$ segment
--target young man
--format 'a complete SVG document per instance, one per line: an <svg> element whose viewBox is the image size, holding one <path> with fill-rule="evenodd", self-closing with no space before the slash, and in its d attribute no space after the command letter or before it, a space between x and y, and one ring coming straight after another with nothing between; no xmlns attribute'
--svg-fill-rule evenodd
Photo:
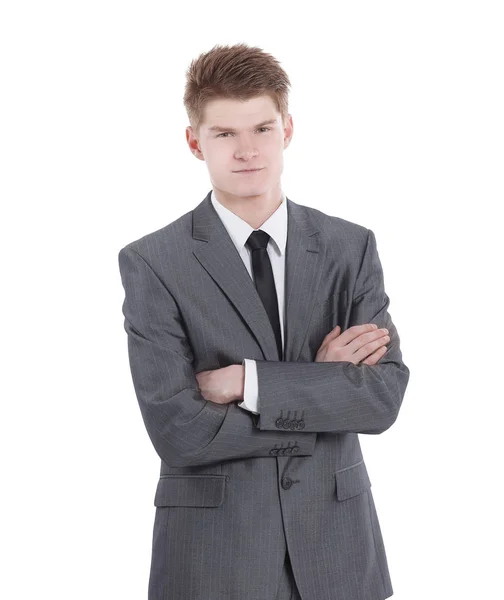
<svg viewBox="0 0 504 600"><path fill-rule="evenodd" d="M291 201L282 191L283 152L293 137L293 120L287 111L288 77L275 59L258 48L243 45L216 47L190 64L184 100L191 125L186 130L187 143L194 156L206 162L213 187L200 204L170 224L123 247L118 256L125 297L123 308L133 383L148 434L162 462L154 502L156 506L148 596L150 600L382 600L393 594L382 535L358 434L380 434L396 421L410 374L402 359L398 333L390 317L375 236L370 229Z"/></svg>

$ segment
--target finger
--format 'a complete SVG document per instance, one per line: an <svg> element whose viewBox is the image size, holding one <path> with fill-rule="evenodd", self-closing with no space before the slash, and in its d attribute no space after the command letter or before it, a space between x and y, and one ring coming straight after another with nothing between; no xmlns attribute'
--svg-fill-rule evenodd
<svg viewBox="0 0 504 600"><path fill-rule="evenodd" d="M365 364L369 365L373 365L377 364L382 357L386 354L387 350L386 346L382 346L382 347L376 350L372 355L367 357L362 363Z"/></svg>
<svg viewBox="0 0 504 600"><path fill-rule="evenodd" d="M324 338L320 347L319 350L321 349L325 346L332 340L336 338L340 333L341 329L339 325L337 325L334 329L329 332Z"/></svg>
<svg viewBox="0 0 504 600"><path fill-rule="evenodd" d="M351 327L341 334L340 338L337 345L343 346L348 344L363 334L370 333L377 330L377 325L370 323L366 324Z"/></svg>
<svg viewBox="0 0 504 600"><path fill-rule="evenodd" d="M386 349L386 345L390 340L389 336L386 335L366 344L359 349L354 352L353 357L356 357L359 361L365 359L373 354L374 352L379 351L385 353Z"/></svg>
<svg viewBox="0 0 504 600"><path fill-rule="evenodd" d="M383 329L377 329L370 332L364 333L355 338L347 345L350 350L355 354L362 348L371 343L381 340L381 344L377 344L368 347L368 354L375 349L381 346L384 341L388 343L389 339L382 339L388 336L388 331L384 331Z"/></svg>

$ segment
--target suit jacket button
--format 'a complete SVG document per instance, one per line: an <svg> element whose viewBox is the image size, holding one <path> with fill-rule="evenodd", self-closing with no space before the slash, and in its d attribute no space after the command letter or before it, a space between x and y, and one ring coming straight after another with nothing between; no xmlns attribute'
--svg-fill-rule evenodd
<svg viewBox="0 0 504 600"><path fill-rule="evenodd" d="M282 428L283 426L283 420L282 418L278 418L275 422L277 428Z"/></svg>
<svg viewBox="0 0 504 600"><path fill-rule="evenodd" d="M269 454L273 455L277 455L278 453L278 449L276 448L274 448L270 450Z"/></svg>
<svg viewBox="0 0 504 600"><path fill-rule="evenodd" d="M295 420L292 420L290 423L290 429L292 430L296 430L298 427L299 422Z"/></svg>
<svg viewBox="0 0 504 600"><path fill-rule="evenodd" d="M285 419L283 423L283 428L285 429L289 429L290 427L291 421L287 419Z"/></svg>
<svg viewBox="0 0 504 600"><path fill-rule="evenodd" d="M278 454L284 455L286 448L281 448L278 450Z"/></svg>
<svg viewBox="0 0 504 600"><path fill-rule="evenodd" d="M298 422L298 429L303 429L305 427L305 423L304 420Z"/></svg>
<svg viewBox="0 0 504 600"><path fill-rule="evenodd" d="M292 480L288 477L284 477L286 478L283 478L281 483L283 488L285 489L289 489L292 485Z"/></svg>
<svg viewBox="0 0 504 600"><path fill-rule="evenodd" d="M288 447L285 449L285 453L287 454L291 454L292 452L292 447Z"/></svg>
<svg viewBox="0 0 504 600"><path fill-rule="evenodd" d="M292 446L292 452L293 454L297 454L299 450L299 447L298 446L294 446L293 448Z"/></svg>

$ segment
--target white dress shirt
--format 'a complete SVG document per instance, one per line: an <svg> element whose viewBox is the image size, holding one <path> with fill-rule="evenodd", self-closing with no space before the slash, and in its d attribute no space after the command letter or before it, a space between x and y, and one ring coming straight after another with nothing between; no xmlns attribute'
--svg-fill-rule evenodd
<svg viewBox="0 0 504 600"><path fill-rule="evenodd" d="M267 251L271 263L276 290L279 310L282 346L284 349L284 323L285 319L284 300L285 254L287 235L287 224L288 218L286 197L282 190L281 204L275 211L259 228L269 234L270 238L268 242ZM250 276L253 281L253 275L251 251L246 243L251 233L258 230L253 228L245 221L231 211L217 200L212 189L211 196L211 201L245 265ZM256 414L259 414L259 405L256 361L252 359L244 359L242 363L245 367L244 400L237 405Z"/></svg>

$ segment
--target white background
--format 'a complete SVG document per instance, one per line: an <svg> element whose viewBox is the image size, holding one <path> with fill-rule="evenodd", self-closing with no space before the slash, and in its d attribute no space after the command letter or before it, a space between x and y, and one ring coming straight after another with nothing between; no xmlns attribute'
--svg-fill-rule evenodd
<svg viewBox="0 0 504 600"><path fill-rule="evenodd" d="M504 147L503 32L502 3L457 1L312 3L296 6L291 2L192 2L186 5L149 1L25 2L3 2L0 11L0 163L2 287L1 434L2 485L0 597L10 600L45 597L55 599L146 599L159 459L144 428L130 375L121 307L124 295L116 257L122 246L171 222L200 203L211 188L205 164L190 153L184 136L188 121L182 102L185 72L191 60L217 43L257 45L278 58L292 81L289 110L294 120L294 139L285 153L283 188L291 200L363 225L375 231L393 318L411 376L399 419L381 436L360 435L387 550L395 600L492 599L502 597L502 416L503 374L502 222Z"/></svg>

